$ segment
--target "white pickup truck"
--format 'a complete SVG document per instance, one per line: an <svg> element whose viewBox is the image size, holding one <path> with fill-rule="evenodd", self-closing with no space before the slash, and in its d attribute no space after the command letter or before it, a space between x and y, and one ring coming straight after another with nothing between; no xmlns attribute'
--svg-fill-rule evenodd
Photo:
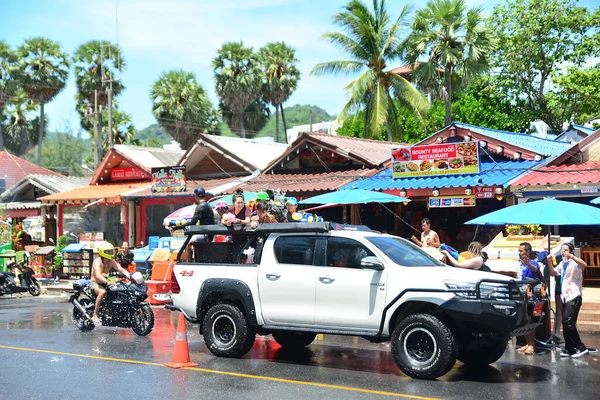
<svg viewBox="0 0 600 400"><path fill-rule="evenodd" d="M271 335L283 347L302 347L310 345L318 333L359 336L374 342L390 341L394 360L404 373L414 378L434 379L447 373L458 359L467 364L489 364L502 357L510 335L529 333L539 325L543 317L540 306L546 301L543 288L535 281L518 281L503 275L449 267L439 262L405 239L362 228L326 223L265 224L251 231L216 225L187 227L187 240L179 254L180 261L192 234L245 235L245 245L236 247L231 243L204 243L196 246L196 262L178 261L173 271L177 282L167 308L183 312L188 321L198 323L208 349L217 356L238 357L247 353L253 346L256 334Z"/></svg>

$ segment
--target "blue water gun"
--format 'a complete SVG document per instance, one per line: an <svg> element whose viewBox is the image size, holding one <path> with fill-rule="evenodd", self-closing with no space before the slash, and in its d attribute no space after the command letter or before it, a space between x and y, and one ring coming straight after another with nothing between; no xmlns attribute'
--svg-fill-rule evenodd
<svg viewBox="0 0 600 400"><path fill-rule="evenodd" d="M444 250L448 252L453 258L459 262L461 262L465 261L464 257L460 255L460 253L455 249L450 246L445 244L441 244L440 246L440 250Z"/></svg>
<svg viewBox="0 0 600 400"><path fill-rule="evenodd" d="M297 212L292 214L292 219L297 222L323 222L323 218L314 214L309 213L305 212L299 213L301 212Z"/></svg>

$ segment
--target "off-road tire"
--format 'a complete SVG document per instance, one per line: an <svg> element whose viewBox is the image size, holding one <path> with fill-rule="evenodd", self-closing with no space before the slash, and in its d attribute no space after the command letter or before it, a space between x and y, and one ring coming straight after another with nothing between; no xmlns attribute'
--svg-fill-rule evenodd
<svg viewBox="0 0 600 400"><path fill-rule="evenodd" d="M272 335L276 342L284 348L295 349L303 348L309 345L315 340L316 334L314 333L283 331L279 331L277 332L273 332Z"/></svg>
<svg viewBox="0 0 600 400"><path fill-rule="evenodd" d="M87 316L83 315L79 309L74 306L72 316L74 322L78 329L82 331L92 331L95 327L94 323ZM86 298L82 298L78 300L82 307L87 310L89 309L91 313L94 308L94 304L91 299Z"/></svg>
<svg viewBox="0 0 600 400"><path fill-rule="evenodd" d="M500 359L506 350L508 343L508 338L501 338L489 344L481 346L467 344L460 347L458 356L458 360L467 365L472 366L482 366L494 363L499 359Z"/></svg>
<svg viewBox="0 0 600 400"><path fill-rule="evenodd" d="M141 336L145 336L149 334L153 329L155 321L154 315L151 306L148 304L144 304L137 307L132 316L131 325L132 329L137 335Z"/></svg>
<svg viewBox="0 0 600 400"><path fill-rule="evenodd" d="M391 340L391 346L394 359L399 368L408 376L420 379L435 379L447 373L455 364L458 352L458 346L450 329L438 318L429 314L413 314L400 321L394 329Z"/></svg>
<svg viewBox="0 0 600 400"><path fill-rule="evenodd" d="M236 305L225 303L222 303L211 306L204 316L201 331L206 345L210 352L219 357L227 357L231 358L244 356L251 349L254 344L255 338L255 330L249 326L247 319L243 312Z"/></svg>

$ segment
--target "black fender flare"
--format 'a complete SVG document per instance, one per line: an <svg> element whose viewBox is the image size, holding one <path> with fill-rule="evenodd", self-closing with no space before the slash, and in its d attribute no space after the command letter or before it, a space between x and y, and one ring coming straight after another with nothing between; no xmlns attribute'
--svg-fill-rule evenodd
<svg viewBox="0 0 600 400"><path fill-rule="evenodd" d="M200 289L197 304L197 319L199 324L202 325L203 315L203 310L207 306L206 302L214 298L222 299L240 303L243 308L241 311L245 314L250 325L256 326L258 324L256 314L252 292L246 283L237 279L225 278L213 278L205 280Z"/></svg>

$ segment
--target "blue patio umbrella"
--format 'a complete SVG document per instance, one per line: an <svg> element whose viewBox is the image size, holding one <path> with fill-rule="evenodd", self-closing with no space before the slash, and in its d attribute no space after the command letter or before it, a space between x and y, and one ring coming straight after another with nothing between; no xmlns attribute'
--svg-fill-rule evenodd
<svg viewBox="0 0 600 400"><path fill-rule="evenodd" d="M373 191L362 189L346 189L315 196L307 199L301 200L299 204L337 204L342 205L351 204L378 203L409 202L410 199L377 191Z"/></svg>
<svg viewBox="0 0 600 400"><path fill-rule="evenodd" d="M544 198L544 199L516 205L504 208L484 215L469 221L465 224L484 225L523 224L558 225L600 225L600 209L588 205L558 200L553 198Z"/></svg>
<svg viewBox="0 0 600 400"><path fill-rule="evenodd" d="M600 197L597 197L590 201L590 203L595 204L600 204Z"/></svg>

